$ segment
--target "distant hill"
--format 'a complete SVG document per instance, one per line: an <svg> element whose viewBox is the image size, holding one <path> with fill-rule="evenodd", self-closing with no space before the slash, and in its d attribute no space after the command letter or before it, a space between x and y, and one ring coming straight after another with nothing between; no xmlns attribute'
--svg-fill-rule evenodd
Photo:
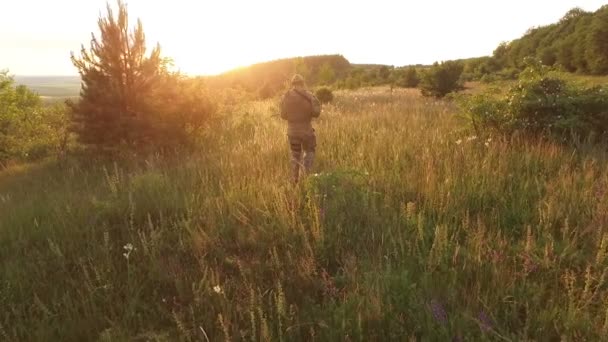
<svg viewBox="0 0 608 342"><path fill-rule="evenodd" d="M271 96L285 87L286 83L293 74L298 73L304 76L310 86L320 83L325 79L329 83L347 76L351 68L351 64L346 58L341 55L322 55L320 56L311 56L280 59L256 64L246 67L240 68L215 76L203 77L210 86L218 88L239 88L251 93L256 93L262 97L266 97Z"/></svg>
<svg viewBox="0 0 608 342"><path fill-rule="evenodd" d="M290 78L296 73L303 75L309 86L342 84L354 82L358 85L371 85L388 81L389 76L394 68L393 66L377 64L351 64L343 55L320 55L318 56L310 56L287 58L263 62L239 68L215 76L199 76L209 87L217 90L228 89L238 89L253 95L258 98L265 98L273 96L285 89ZM24 85L36 92L47 101L61 100L66 98L79 97L80 85L80 76L15 76L16 83Z"/></svg>

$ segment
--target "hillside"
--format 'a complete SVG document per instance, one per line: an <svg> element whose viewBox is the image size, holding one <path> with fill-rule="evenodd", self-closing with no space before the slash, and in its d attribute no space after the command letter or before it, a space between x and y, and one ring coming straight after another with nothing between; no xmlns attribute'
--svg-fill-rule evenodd
<svg viewBox="0 0 608 342"><path fill-rule="evenodd" d="M348 73L351 68L349 61L341 55L325 55L323 56L314 56L298 57L282 59L260 63L249 66L236 69L217 76L203 77L210 86L216 88L237 88L266 97L270 96L283 89L284 89L287 80L295 73L303 74L309 84L314 84L322 82L332 82L339 78L344 78Z"/></svg>
<svg viewBox="0 0 608 342"><path fill-rule="evenodd" d="M492 62L496 68L515 68L520 69L524 67L524 59L531 56L538 58L546 65L554 65L563 67L567 71L580 73L602 75L608 74L608 4L595 12L586 12L578 8L570 10L559 22L546 26L532 28L522 37L511 42L502 44L495 50Z"/></svg>

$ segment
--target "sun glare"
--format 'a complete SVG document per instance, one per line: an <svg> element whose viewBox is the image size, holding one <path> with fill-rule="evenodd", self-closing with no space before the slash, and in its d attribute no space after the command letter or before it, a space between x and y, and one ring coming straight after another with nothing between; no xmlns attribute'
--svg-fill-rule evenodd
<svg viewBox="0 0 608 342"><path fill-rule="evenodd" d="M150 45L160 42L165 56L173 59L176 68L187 74L194 75L216 74L255 63L285 57L291 57L294 52L292 48L293 44L286 41L286 32L279 27L286 25L281 20L271 21L265 20L261 21L250 15L255 11L254 4L240 3L238 12L227 2L203 2L199 3L189 2L186 10L181 6L173 6L168 8L147 3L129 2L129 8L134 17L130 19L134 21L140 16Z"/></svg>

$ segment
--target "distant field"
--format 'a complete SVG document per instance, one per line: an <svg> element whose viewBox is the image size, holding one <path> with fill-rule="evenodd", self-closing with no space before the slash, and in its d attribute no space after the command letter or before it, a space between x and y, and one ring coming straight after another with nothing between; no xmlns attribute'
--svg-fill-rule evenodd
<svg viewBox="0 0 608 342"><path fill-rule="evenodd" d="M36 92L42 97L44 101L56 101L79 96L80 86L80 76L16 76L15 80L17 84L24 85Z"/></svg>

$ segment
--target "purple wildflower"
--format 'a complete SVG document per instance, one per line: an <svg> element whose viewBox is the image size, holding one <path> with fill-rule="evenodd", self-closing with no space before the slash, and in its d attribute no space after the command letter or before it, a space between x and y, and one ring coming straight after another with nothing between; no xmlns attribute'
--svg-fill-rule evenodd
<svg viewBox="0 0 608 342"><path fill-rule="evenodd" d="M457 335L453 337L451 341L454 342L462 342L463 340L461 336L459 335Z"/></svg>
<svg viewBox="0 0 608 342"><path fill-rule="evenodd" d="M444 307L437 300L433 299L430 303L430 309L433 316L435 320L439 323L443 325L447 324L448 320L448 316L446 311Z"/></svg>
<svg viewBox="0 0 608 342"><path fill-rule="evenodd" d="M492 320L483 310L481 311L480 311L478 315L478 319L480 326L483 331L487 331L492 330Z"/></svg>
<svg viewBox="0 0 608 342"><path fill-rule="evenodd" d="M325 216L325 209L322 207L318 209L319 216L320 220L323 220Z"/></svg>

